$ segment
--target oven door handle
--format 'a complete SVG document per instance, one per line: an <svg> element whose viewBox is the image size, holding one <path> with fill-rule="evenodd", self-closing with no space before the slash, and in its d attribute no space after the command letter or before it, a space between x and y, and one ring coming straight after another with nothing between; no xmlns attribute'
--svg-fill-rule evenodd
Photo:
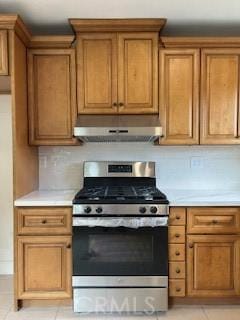
<svg viewBox="0 0 240 320"><path fill-rule="evenodd" d="M73 217L73 226L99 227L112 227L110 228L119 227L133 228L135 229L143 227L154 227L167 226L168 224L168 216L163 216L165 217L160 216L162 217Z"/></svg>

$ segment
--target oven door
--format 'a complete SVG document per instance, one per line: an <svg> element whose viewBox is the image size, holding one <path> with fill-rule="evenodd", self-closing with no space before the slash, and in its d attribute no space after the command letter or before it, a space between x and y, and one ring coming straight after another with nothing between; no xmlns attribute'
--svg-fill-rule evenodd
<svg viewBox="0 0 240 320"><path fill-rule="evenodd" d="M102 276L106 277L111 276L164 276L168 276L168 238L167 217L163 218L158 218L152 217L148 220L143 220L144 218L129 218L124 217L120 219L123 222L124 226L116 222L113 217L90 218L78 217L73 228L73 277L92 276ZM155 223L154 219L158 219L158 223ZM150 225L145 221L150 221ZM110 220L113 219L111 225ZM100 223L96 223L97 219Z"/></svg>

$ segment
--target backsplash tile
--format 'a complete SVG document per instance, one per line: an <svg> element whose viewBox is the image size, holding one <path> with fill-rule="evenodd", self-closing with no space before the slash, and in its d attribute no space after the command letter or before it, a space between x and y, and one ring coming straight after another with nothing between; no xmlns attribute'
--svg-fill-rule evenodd
<svg viewBox="0 0 240 320"><path fill-rule="evenodd" d="M120 161L156 161L156 173L158 186L163 189L227 189L236 189L240 188L240 146L184 146L172 147L156 146L146 143L90 143L82 146L72 147L39 147L40 179L40 189L79 189L82 184L83 161Z"/></svg>

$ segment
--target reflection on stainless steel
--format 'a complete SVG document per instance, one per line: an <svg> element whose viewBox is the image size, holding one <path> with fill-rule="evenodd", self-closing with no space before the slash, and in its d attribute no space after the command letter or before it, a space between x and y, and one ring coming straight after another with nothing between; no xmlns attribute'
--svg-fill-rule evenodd
<svg viewBox="0 0 240 320"><path fill-rule="evenodd" d="M113 312L117 313L124 312L144 312L150 314L159 311L166 311L168 306L168 289L166 288L107 288L103 290L102 288L73 288L74 306L74 312Z"/></svg>
<svg viewBox="0 0 240 320"><path fill-rule="evenodd" d="M159 120L158 115L114 115L116 116L108 115L80 115L77 120L76 125L74 129L74 135L84 142L123 142L121 141L132 142L138 141L141 142L149 142L154 141L162 135L162 129Z"/></svg>
<svg viewBox="0 0 240 320"><path fill-rule="evenodd" d="M111 276L72 276L72 283L73 287L124 287L128 286L129 287L133 286L138 287L168 287L168 277L166 276Z"/></svg>
<svg viewBox="0 0 240 320"><path fill-rule="evenodd" d="M103 161L94 162L90 161L91 162L85 162L84 165L84 177L155 177L155 163L153 162L127 162L123 161L119 162L118 161L110 162L112 161L107 162ZM131 172L120 172L122 173L109 172L109 166L111 166L112 165L127 165L131 166L132 170Z"/></svg>

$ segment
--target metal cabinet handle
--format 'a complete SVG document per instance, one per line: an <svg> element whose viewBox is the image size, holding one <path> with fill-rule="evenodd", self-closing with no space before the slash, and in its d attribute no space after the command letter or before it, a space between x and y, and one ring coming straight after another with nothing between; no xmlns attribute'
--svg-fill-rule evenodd
<svg viewBox="0 0 240 320"><path fill-rule="evenodd" d="M176 238L179 238L180 236L179 232L178 234L177 232L175 235Z"/></svg>
<svg viewBox="0 0 240 320"><path fill-rule="evenodd" d="M71 247L71 244L67 244L66 247L68 249L72 248Z"/></svg>
<svg viewBox="0 0 240 320"><path fill-rule="evenodd" d="M160 138L164 138L165 136L163 133L160 137Z"/></svg>
<svg viewBox="0 0 240 320"><path fill-rule="evenodd" d="M213 224L217 224L218 222L218 220L213 219L212 222Z"/></svg>
<svg viewBox="0 0 240 320"><path fill-rule="evenodd" d="M47 222L47 220L45 218L43 221L42 219L42 224L46 224Z"/></svg>
<svg viewBox="0 0 240 320"><path fill-rule="evenodd" d="M193 246L193 243L189 243L189 248L193 248L194 244Z"/></svg>
<svg viewBox="0 0 240 320"><path fill-rule="evenodd" d="M115 101L113 104L114 107L117 107L117 103Z"/></svg>
<svg viewBox="0 0 240 320"><path fill-rule="evenodd" d="M177 220L180 220L181 217L178 215L176 217Z"/></svg>
<svg viewBox="0 0 240 320"><path fill-rule="evenodd" d="M180 292L181 290L180 286L179 288L178 286L176 289L176 292Z"/></svg>
<svg viewBox="0 0 240 320"><path fill-rule="evenodd" d="M175 270L177 274L180 274L181 271L180 268L176 268L176 270Z"/></svg>
<svg viewBox="0 0 240 320"><path fill-rule="evenodd" d="M125 103L121 102L119 104L120 107L124 106L124 104Z"/></svg>
<svg viewBox="0 0 240 320"><path fill-rule="evenodd" d="M176 256L179 256L180 254L179 250L178 252L177 250L175 253Z"/></svg>

